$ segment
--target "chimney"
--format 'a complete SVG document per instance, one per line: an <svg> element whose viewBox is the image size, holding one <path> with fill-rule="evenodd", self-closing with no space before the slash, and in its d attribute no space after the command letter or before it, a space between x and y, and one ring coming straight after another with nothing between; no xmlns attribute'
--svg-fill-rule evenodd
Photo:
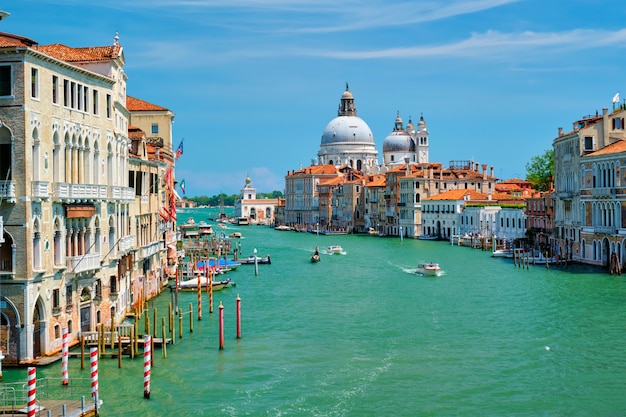
<svg viewBox="0 0 626 417"><path fill-rule="evenodd" d="M558 137L564 136L563 135L563 129L564 128L560 127L558 129Z"/></svg>
<svg viewBox="0 0 626 417"><path fill-rule="evenodd" d="M490 176L493 177L493 174L494 168L492 165L490 168Z"/></svg>
<svg viewBox="0 0 626 417"><path fill-rule="evenodd" d="M487 173L487 164L482 164L483 179L486 179Z"/></svg>

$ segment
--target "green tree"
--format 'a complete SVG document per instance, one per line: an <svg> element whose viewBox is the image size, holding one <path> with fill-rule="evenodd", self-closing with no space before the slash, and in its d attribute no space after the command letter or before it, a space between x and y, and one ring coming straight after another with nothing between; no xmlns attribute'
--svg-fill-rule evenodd
<svg viewBox="0 0 626 417"><path fill-rule="evenodd" d="M554 149L548 149L541 155L533 157L526 165L526 180L530 182L533 188L539 191L545 191L549 190L552 181L554 177Z"/></svg>

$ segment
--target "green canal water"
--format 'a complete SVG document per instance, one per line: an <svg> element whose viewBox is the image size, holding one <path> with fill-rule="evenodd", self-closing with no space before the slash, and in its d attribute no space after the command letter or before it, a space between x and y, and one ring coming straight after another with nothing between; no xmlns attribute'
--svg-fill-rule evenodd
<svg viewBox="0 0 626 417"><path fill-rule="evenodd" d="M214 312L208 313L208 296L204 296L202 321L194 321L194 332L189 334L187 318L183 337L168 347L166 360L157 348L152 373L151 399L143 399L143 358L125 359L120 370L115 359L100 359L99 378L102 416L577 416L626 416L626 276L611 276L593 269L571 266L566 270L536 266L525 269L515 267L510 260L491 258L490 253L436 242L354 235L330 236L278 231L262 226L229 227L241 232L242 255L271 255L272 265L247 266L243 265L229 274L237 286L214 294ZM335 243L344 247L346 255L324 255L318 264L309 263L315 245L322 249ZM414 273L418 262L439 262L445 273L437 277L425 277ZM150 304L150 315L156 306L159 317L164 316L171 298L168 290ZM218 304L224 305L225 349L219 351ZM81 372L79 359L70 359L70 377L89 377L89 365ZM60 377L61 362L38 369L38 376ZM197 222L211 216L207 210L197 209L180 213L180 221L192 215ZM197 302L196 293L180 293L178 304L186 310ZM242 339L236 339L236 296L241 296ZM5 380L26 380L26 370L4 369Z"/></svg>

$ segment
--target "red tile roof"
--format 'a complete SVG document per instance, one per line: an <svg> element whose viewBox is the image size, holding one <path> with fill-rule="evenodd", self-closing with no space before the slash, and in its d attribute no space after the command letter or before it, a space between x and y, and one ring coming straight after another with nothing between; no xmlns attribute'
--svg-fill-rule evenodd
<svg viewBox="0 0 626 417"><path fill-rule="evenodd" d="M38 44L37 42L31 39L17 35L12 34L4 32L0 32L0 47L30 47Z"/></svg>
<svg viewBox="0 0 626 417"><path fill-rule="evenodd" d="M127 96L126 101L126 108L130 111L168 111L168 109L148 102L131 96Z"/></svg>
<svg viewBox="0 0 626 417"><path fill-rule="evenodd" d="M95 47L73 48L62 44L52 44L50 45L44 45L36 47L37 50L60 60L67 62L93 62L110 60L116 58L120 55L122 47L118 45Z"/></svg>
<svg viewBox="0 0 626 417"><path fill-rule="evenodd" d="M487 194L481 193L473 190L459 189L456 190L451 190L441 193L429 198L424 199L425 201L446 200L450 200L459 201L464 199L467 194L470 200L485 200L488 198Z"/></svg>
<svg viewBox="0 0 626 417"><path fill-rule="evenodd" d="M603 148L591 153L587 154L586 156L594 156L605 155L622 152L626 151L626 141L622 140L613 143Z"/></svg>

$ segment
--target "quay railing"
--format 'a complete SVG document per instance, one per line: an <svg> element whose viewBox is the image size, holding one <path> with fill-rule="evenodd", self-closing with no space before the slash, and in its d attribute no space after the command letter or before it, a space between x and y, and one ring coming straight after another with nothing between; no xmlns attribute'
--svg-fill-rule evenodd
<svg viewBox="0 0 626 417"><path fill-rule="evenodd" d="M69 378L66 385L63 385L63 378L42 378L36 380L36 400L38 408L51 410L54 408L62 408L69 415L82 415L86 412L94 409L95 405L91 397L91 378ZM6 383L0 384L0 415L5 416L25 416L24 410L27 408L28 400L28 386L27 382L16 382L14 383ZM56 413L61 410L54 410L54 415L62 415ZM76 414L78 410L81 414Z"/></svg>

